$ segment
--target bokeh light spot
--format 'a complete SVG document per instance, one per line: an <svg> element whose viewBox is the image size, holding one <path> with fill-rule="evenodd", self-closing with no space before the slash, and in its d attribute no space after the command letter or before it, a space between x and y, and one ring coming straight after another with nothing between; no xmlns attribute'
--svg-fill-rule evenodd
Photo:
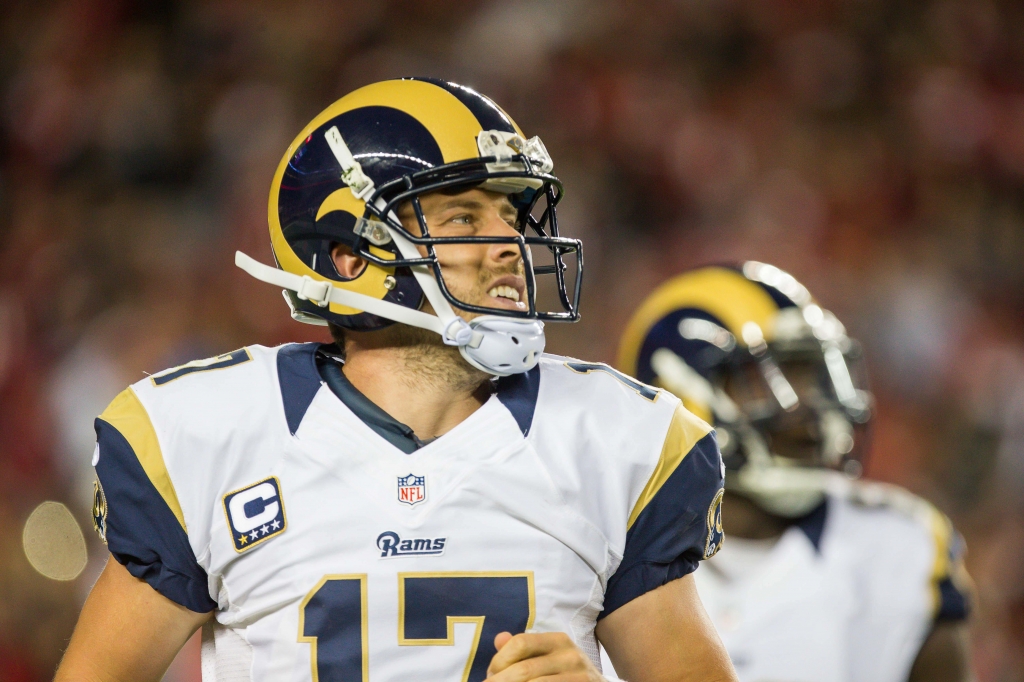
<svg viewBox="0 0 1024 682"><path fill-rule="evenodd" d="M87 550L84 536L79 525L67 507L61 503L47 500L35 508L26 521L23 532L23 545L26 557L36 571L48 578L60 581L69 581L75 579L83 570L87 561Z"/></svg>

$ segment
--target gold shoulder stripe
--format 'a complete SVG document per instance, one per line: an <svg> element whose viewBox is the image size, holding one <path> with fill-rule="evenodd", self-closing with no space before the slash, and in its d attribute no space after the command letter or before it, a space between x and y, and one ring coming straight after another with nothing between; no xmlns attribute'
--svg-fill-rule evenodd
<svg viewBox="0 0 1024 682"><path fill-rule="evenodd" d="M954 540L954 532L952 521L930 503L926 502L930 528L935 544L935 555L932 567L929 586L931 594L933 617L937 616L942 606L941 583L948 578L959 592L971 594L974 590L973 583L963 564L962 559L951 555L951 546Z"/></svg>
<svg viewBox="0 0 1024 682"><path fill-rule="evenodd" d="M187 532L182 510L165 464L158 439L148 414L133 389L129 387L117 396L99 417L119 431L129 443L143 469L182 527Z"/></svg>
<svg viewBox="0 0 1024 682"><path fill-rule="evenodd" d="M941 604L941 595L940 584L949 574L949 551L952 533L951 525L943 514L929 504L930 528L935 546L935 555L932 567L930 585L933 617L938 614Z"/></svg>
<svg viewBox="0 0 1024 682"><path fill-rule="evenodd" d="M693 415L680 404L673 415L658 463L628 518L627 529L631 528L640 514L654 497L697 442L711 432L712 428L709 424Z"/></svg>

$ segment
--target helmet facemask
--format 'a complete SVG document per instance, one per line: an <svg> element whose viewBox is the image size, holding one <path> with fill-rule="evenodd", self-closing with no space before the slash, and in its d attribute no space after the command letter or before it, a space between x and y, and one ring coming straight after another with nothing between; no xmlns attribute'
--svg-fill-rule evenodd
<svg viewBox="0 0 1024 682"><path fill-rule="evenodd" d="M726 489L749 498L771 514L792 518L802 516L819 504L829 486L860 475L872 404L858 342L846 336L845 330L832 314L812 302L808 293L801 304L782 305L771 299L744 273L710 268L670 284L653 296L652 313L639 312L644 337L625 358L624 369L633 362L641 379L659 384L683 399L687 407L714 424L726 471ZM733 284L734 309L716 297ZM752 301L765 301L758 314L751 313ZM752 319L763 320L764 329Z"/></svg>
<svg viewBox="0 0 1024 682"><path fill-rule="evenodd" d="M556 207L563 194L562 184L554 176L536 170L530 158L516 154L512 160L519 166L500 171L491 170L495 156L461 162L400 178L382 187L367 204L366 211L356 231L362 237L354 246L354 253L379 266L429 272L449 305L475 315L491 315L530 320L574 322L579 319L579 299L582 274L582 249L580 241L559 236ZM447 279L436 248L459 244L507 244L519 251L525 288L521 310L478 305L459 298ZM431 234L420 200L423 195L438 192L450 193L474 188L496 191L519 189L507 196L517 211L516 236L480 236L440 237ZM418 234L408 230L397 217L399 207L407 203L411 205L419 227ZM394 260L383 260L371 247L394 243L397 256Z"/></svg>
<svg viewBox="0 0 1024 682"><path fill-rule="evenodd" d="M810 312L796 308L783 309L778 315L774 337L770 344L756 338L745 348L738 348L721 368L718 380L753 426L763 434L773 455L790 460L796 465L836 469L854 477L860 476L866 443L866 426L871 416L872 398L866 386L866 373L859 343L848 337L834 316L812 304ZM805 317L816 319L820 315L823 324L812 326L790 318Z"/></svg>
<svg viewBox="0 0 1024 682"><path fill-rule="evenodd" d="M787 518L806 514L823 499L825 491L836 476L860 477L873 398L866 388L866 376L859 344L848 337L834 316L814 305L811 309L791 308L780 310L772 343L763 342L754 330L744 329L748 346L737 348L716 374L716 385L733 400L746 427L755 430L763 439L763 448L771 454L767 459L750 449L750 437L728 457L727 488L750 498L768 511ZM820 312L823 324L813 326L791 318L806 317L816 320Z"/></svg>

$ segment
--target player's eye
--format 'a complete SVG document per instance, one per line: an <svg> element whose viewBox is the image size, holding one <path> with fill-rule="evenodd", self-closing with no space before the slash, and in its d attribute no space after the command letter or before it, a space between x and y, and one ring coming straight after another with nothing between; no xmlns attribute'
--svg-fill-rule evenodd
<svg viewBox="0 0 1024 682"><path fill-rule="evenodd" d="M476 222L476 217L470 213L461 213L452 216L444 220L442 224L444 225L459 226L473 226Z"/></svg>

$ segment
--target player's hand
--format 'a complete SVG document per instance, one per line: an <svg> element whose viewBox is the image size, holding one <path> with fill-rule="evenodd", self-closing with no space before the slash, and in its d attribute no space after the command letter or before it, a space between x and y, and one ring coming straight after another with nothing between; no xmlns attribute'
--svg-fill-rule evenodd
<svg viewBox="0 0 1024 682"><path fill-rule="evenodd" d="M567 634L558 632L510 635L507 631L495 636L494 644L498 651L489 665L487 682L528 682L532 680L542 680L546 682L606 682L600 673L583 652L578 648Z"/></svg>

